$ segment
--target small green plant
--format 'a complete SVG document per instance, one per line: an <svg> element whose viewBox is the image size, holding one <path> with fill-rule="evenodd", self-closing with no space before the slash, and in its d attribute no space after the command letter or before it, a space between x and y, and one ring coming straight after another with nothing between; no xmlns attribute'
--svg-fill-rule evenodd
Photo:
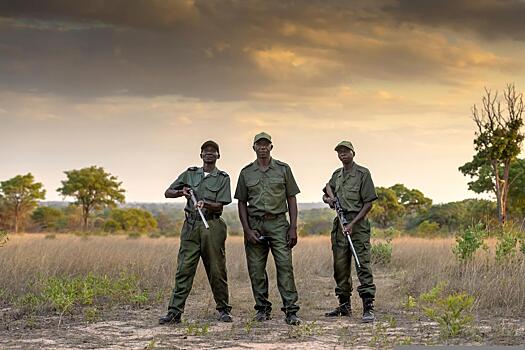
<svg viewBox="0 0 525 350"><path fill-rule="evenodd" d="M482 224L478 223L479 224L470 226L466 229L460 232L456 238L456 244L452 250L454 254L459 260L463 262L468 261L472 259L476 251L480 248L487 250L488 248L484 241L487 236L487 233Z"/></svg>
<svg viewBox="0 0 525 350"><path fill-rule="evenodd" d="M314 321L310 322L305 322L298 326L292 326L289 328L288 337L291 338L300 338L306 336L311 336L320 335L324 332L322 332L322 328L315 322L317 321Z"/></svg>
<svg viewBox="0 0 525 350"><path fill-rule="evenodd" d="M442 282L428 292L421 294L420 299L425 315L439 324L442 337L445 338L456 337L465 331L467 327L473 322L472 310L472 306L474 302L474 297L465 293L461 293L445 294L444 290L447 284Z"/></svg>
<svg viewBox="0 0 525 350"><path fill-rule="evenodd" d="M415 308L417 304L416 305L416 300L413 296L409 295L408 295L406 300L403 304L404 308L408 310L411 310Z"/></svg>
<svg viewBox="0 0 525 350"><path fill-rule="evenodd" d="M247 334L251 333L252 330L255 322L257 322L253 320L251 318L247 320L244 326L244 328Z"/></svg>
<svg viewBox="0 0 525 350"><path fill-rule="evenodd" d="M505 258L514 256L516 253L516 249L518 241L518 237L516 233L512 231L507 231L502 234L499 238L496 247L496 260L500 261Z"/></svg>
<svg viewBox="0 0 525 350"><path fill-rule="evenodd" d="M83 311L84 320L85 320L88 322L93 322L97 319L98 315L98 311L96 307L85 307Z"/></svg>
<svg viewBox="0 0 525 350"><path fill-rule="evenodd" d="M187 335L194 336L202 336L206 335L209 331L209 324L207 323L191 322L187 321L183 321L184 326L186 327L186 331Z"/></svg>
<svg viewBox="0 0 525 350"><path fill-rule="evenodd" d="M390 239L385 242L379 242L371 245L371 258L372 264L376 265L387 265L391 262L392 254L392 245Z"/></svg>
<svg viewBox="0 0 525 350"><path fill-rule="evenodd" d="M387 316L386 319L389 328L396 328L397 326L397 319L395 317L391 316Z"/></svg>
<svg viewBox="0 0 525 350"><path fill-rule="evenodd" d="M153 339L151 339L149 343L148 343L144 349L148 350L155 349L156 347L156 341L153 337Z"/></svg>

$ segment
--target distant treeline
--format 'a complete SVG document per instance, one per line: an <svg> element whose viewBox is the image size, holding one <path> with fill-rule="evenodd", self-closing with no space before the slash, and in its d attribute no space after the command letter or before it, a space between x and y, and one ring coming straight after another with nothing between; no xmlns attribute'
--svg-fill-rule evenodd
<svg viewBox="0 0 525 350"><path fill-rule="evenodd" d="M124 203L124 190L115 177L98 167L90 167L78 170L66 171L67 179L57 191L65 196L74 198L75 202L45 202L45 191L42 184L34 181L32 174L20 175L0 183L0 230L35 232L82 232L116 234L122 233L133 234L178 235L181 230L184 219L183 203ZM498 226L497 206L495 201L472 199L436 205L419 190L408 188L400 183L390 187L376 187L378 198L368 216L377 234L385 230L425 236L448 235L471 225L481 223L488 229ZM300 235L317 235L330 234L335 213L323 203L306 203L299 205L298 231ZM508 209L510 221L523 231L524 221L524 200L520 197L524 191L511 192L511 205ZM223 219L227 222L230 235L241 235L242 230L234 203L224 208Z"/></svg>

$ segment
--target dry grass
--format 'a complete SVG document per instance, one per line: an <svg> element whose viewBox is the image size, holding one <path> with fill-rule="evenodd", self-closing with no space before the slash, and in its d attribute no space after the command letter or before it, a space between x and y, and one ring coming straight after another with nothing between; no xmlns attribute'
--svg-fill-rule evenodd
<svg viewBox="0 0 525 350"><path fill-rule="evenodd" d="M44 235L13 235L8 244L0 249L0 284L8 298L20 296L32 289L32 283L41 277L60 276L82 276L92 272L97 275L119 276L122 272L139 276L140 286L154 293L161 293L160 302L164 303L173 285L178 247L178 238L148 238L130 239L121 236L84 238L68 235L58 235L53 239L46 239ZM438 239L398 238L393 241L394 251L391 266L375 269L378 288L377 305L385 309L398 308L407 294L416 296L427 291L441 281L448 281L450 290L468 292L476 297L476 310L481 313L498 313L502 315L517 316L525 314L525 260L521 257L503 264L498 264L487 254L479 254L472 263L461 265L451 253L452 239ZM335 303L330 242L328 237L302 238L294 253L295 275L303 313L306 317L320 314ZM230 285L231 303L240 313L251 313L253 305L242 240L238 237L229 237L227 241L227 262ZM186 311L196 315L208 313L215 308L204 270L200 264ZM272 299L276 310L280 307L280 299L275 286L275 270L270 257L269 266Z"/></svg>

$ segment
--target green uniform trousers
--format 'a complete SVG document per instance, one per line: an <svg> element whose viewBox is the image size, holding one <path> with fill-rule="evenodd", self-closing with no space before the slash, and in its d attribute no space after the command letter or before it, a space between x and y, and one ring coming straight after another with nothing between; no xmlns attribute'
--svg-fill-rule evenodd
<svg viewBox="0 0 525 350"><path fill-rule="evenodd" d="M184 308L186 300L191 290L193 281L200 257L202 259L215 301L217 310L225 310L230 311L229 298L227 279L227 274L225 252L225 242L227 235L227 228L225 222L220 218L208 221L210 228L206 229L202 221L185 221L181 233L181 241L178 256L178 263L175 281L175 285L168 309L177 312L184 312Z"/></svg>
<svg viewBox="0 0 525 350"><path fill-rule="evenodd" d="M334 220L331 235L331 239L333 255L334 277L336 284L335 293L341 303L349 301L352 291L351 265L352 259L352 252L347 238L343 233L337 216ZM357 275L361 285L357 289L361 298L375 298L376 287L373 281L371 262L370 225L369 221L365 218L357 222L353 227L353 232L350 236L360 262L361 268L356 267ZM350 222L356 214L348 214L346 219Z"/></svg>
<svg viewBox="0 0 525 350"><path fill-rule="evenodd" d="M266 237L265 241L255 244L245 241L245 247L248 269L255 301L255 310L271 311L272 305L268 298L268 294L269 284L266 269L267 260L270 249L275 261L277 276L277 284L281 297L283 305L281 309L284 313L296 312L300 309L297 304L298 296L294 280L292 257L292 250L288 247L286 235L289 228L289 224L285 214L280 214L272 219L266 219L250 216L249 221L250 226L253 230L257 230L262 236Z"/></svg>

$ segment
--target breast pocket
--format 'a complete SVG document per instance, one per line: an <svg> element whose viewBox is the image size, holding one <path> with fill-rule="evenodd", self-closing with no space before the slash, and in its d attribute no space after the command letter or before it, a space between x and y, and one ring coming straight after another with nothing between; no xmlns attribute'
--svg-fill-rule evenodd
<svg viewBox="0 0 525 350"><path fill-rule="evenodd" d="M217 194L220 189L220 183L206 183L204 187L205 191L204 190L204 195L206 199L210 200L215 202L217 198Z"/></svg>
<svg viewBox="0 0 525 350"><path fill-rule="evenodd" d="M272 194L273 195L277 197L285 196L286 187L284 178L270 178L269 181L269 189Z"/></svg>
<svg viewBox="0 0 525 350"><path fill-rule="evenodd" d="M248 196L251 197L255 197L259 195L260 191L260 187L259 185L260 179L249 179L246 181L246 185L248 190Z"/></svg>

